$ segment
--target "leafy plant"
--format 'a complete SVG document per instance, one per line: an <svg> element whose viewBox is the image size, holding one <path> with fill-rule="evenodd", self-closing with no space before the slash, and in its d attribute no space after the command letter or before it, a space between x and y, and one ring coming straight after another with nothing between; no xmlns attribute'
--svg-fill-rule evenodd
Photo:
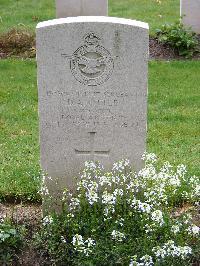
<svg viewBox="0 0 200 266"><path fill-rule="evenodd" d="M20 232L19 228L13 224L9 221L1 218L0 221L0 264L3 265L7 265L12 261L15 254L19 252L19 251L22 246L23 242L22 235Z"/></svg>
<svg viewBox="0 0 200 266"><path fill-rule="evenodd" d="M86 162L85 169L77 186L77 190L72 194L65 190L63 192L63 209L60 214L50 213L45 217L40 231L35 238L36 247L44 254L48 254L55 265L91 265L106 266L110 265L151 266L192 265L192 260L198 256L200 246L199 233L200 229L193 220L192 215L196 207L191 204L197 202L199 195L200 180L196 177L188 177L185 165L179 165L176 170L167 162L159 169L156 163L157 159L154 154L144 154L145 167L136 174L132 169L127 159L114 164L111 172L105 172L100 164L92 162ZM177 206L182 206L187 201L189 205L188 211L177 211ZM47 198L48 190L44 180L42 191ZM53 182L50 178L47 182Z"/></svg>
<svg viewBox="0 0 200 266"><path fill-rule="evenodd" d="M198 48L198 41L195 33L193 32L189 29L185 28L181 21L178 21L172 24L164 24L161 28L156 30L156 34L159 42L168 44L177 51L179 55L187 57L192 57L194 53L198 51L197 46Z"/></svg>

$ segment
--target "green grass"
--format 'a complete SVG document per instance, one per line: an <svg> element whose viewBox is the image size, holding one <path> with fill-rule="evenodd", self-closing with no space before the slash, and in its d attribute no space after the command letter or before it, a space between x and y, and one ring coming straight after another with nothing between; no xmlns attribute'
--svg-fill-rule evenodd
<svg viewBox="0 0 200 266"><path fill-rule="evenodd" d="M39 161L38 156L39 152L38 135L37 102L36 77L36 63L33 61L20 61L7 60L3 61L0 61L0 197L11 197L14 195L27 198L37 197L36 178L39 173Z"/></svg>
<svg viewBox="0 0 200 266"><path fill-rule="evenodd" d="M148 132L148 145L149 151L154 152L160 156L162 160L168 160L172 163L176 164L181 163L186 164L189 168L189 173L199 175L200 149L199 137L200 127L199 119L200 115L200 95L199 91L200 77L199 73L200 69L200 61L184 61L182 62L150 62L149 93L149 103Z"/></svg>
<svg viewBox="0 0 200 266"><path fill-rule="evenodd" d="M39 155L38 132L37 99L36 72L36 64L34 60L1 60L0 63L0 167L0 198L2 198L16 195L22 198L36 198L39 172ZM199 106L200 62L187 61L183 62L151 62L149 69L149 107L148 130L148 150L157 154L163 162L167 160L175 164L183 163L188 165L190 174L199 174L199 165L200 155L199 136L200 128L198 121L200 114Z"/></svg>
<svg viewBox="0 0 200 266"><path fill-rule="evenodd" d="M179 19L180 13L180 0L160 0L161 4L160 4L155 0L109 0L109 15L112 16L121 17L139 20L149 23L150 27L150 32L152 33L163 24L167 22L173 22Z"/></svg>
<svg viewBox="0 0 200 266"><path fill-rule="evenodd" d="M38 22L55 18L55 13L54 0L0 0L0 32L5 32L9 30L10 28L17 27L15 28L21 27L21 28L25 27L31 30L34 30Z"/></svg>
<svg viewBox="0 0 200 266"><path fill-rule="evenodd" d="M160 27L163 23L168 22L173 22L179 18L179 0L160 0L161 4L160 4L155 0L109 0L109 15L112 16L128 18L144 21L150 23L151 34L158 27ZM55 0L0 0L0 33L5 32L14 27L25 27L29 29L34 30L36 25L38 22L55 18Z"/></svg>

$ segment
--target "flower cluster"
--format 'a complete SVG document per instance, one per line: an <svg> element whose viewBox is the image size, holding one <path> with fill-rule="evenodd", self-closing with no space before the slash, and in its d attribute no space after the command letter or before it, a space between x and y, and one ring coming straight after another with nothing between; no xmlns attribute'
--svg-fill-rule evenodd
<svg viewBox="0 0 200 266"><path fill-rule="evenodd" d="M177 223L176 225L172 225L171 230L171 232L174 234L178 234L176 233L180 232L180 227Z"/></svg>
<svg viewBox="0 0 200 266"><path fill-rule="evenodd" d="M46 215L43 219L43 225L45 226L50 224L53 223L53 219L49 214L47 217Z"/></svg>
<svg viewBox="0 0 200 266"><path fill-rule="evenodd" d="M48 196L49 196L49 192L46 182L48 180L52 180L51 177L47 177L43 172L42 174L42 181L41 188L38 193L43 197Z"/></svg>
<svg viewBox="0 0 200 266"><path fill-rule="evenodd" d="M180 258L185 259L187 256L192 254L192 250L191 247L187 246L176 246L173 240L170 240L161 247L157 246L159 247L152 248L154 249L152 250L157 258L160 259L164 259L164 258L172 256L173 257L182 257Z"/></svg>
<svg viewBox="0 0 200 266"><path fill-rule="evenodd" d="M113 230L111 234L112 239L117 241L122 242L125 238L125 237L124 233L122 233L116 230Z"/></svg>
<svg viewBox="0 0 200 266"><path fill-rule="evenodd" d="M197 241L200 229L194 222L189 211L181 211L177 213L176 202L179 204L186 202L191 205L198 202L200 194L200 182L199 178L193 177L189 177L185 166L181 164L176 169L166 161L159 169L157 165L157 158L155 154L149 154L145 153L143 157L144 163L144 168L137 173L131 169L129 160L122 160L114 164L111 172L105 172L103 167L99 163L89 162L85 162L85 168L77 185L76 191L72 194L66 189L63 194L63 201L65 213L64 215L62 232L57 239L62 243L62 247L67 249L70 242L77 257L77 265L82 265L78 254L88 260L88 266L94 256L97 261L94 263L100 263L106 252L105 260L111 253L112 259L116 256L116 265L122 257L124 260L124 265L137 266L144 266L161 265L169 259L169 265L176 260L185 260L187 264L193 251L194 241ZM47 230L51 226L54 221L50 215L43 219L43 225L48 225ZM105 261L101 264L106 265ZM71 255L71 251L67 250ZM127 255L125 251L127 248Z"/></svg>
<svg viewBox="0 0 200 266"><path fill-rule="evenodd" d="M137 260L137 255L132 257L134 258L132 259L131 260L129 266L152 266L154 265L153 260L153 258L151 256L147 255L144 256Z"/></svg>
<svg viewBox="0 0 200 266"><path fill-rule="evenodd" d="M153 212L152 211L151 218L151 219L157 223L161 224L159 225L162 226L164 222L162 212L163 211L157 210Z"/></svg>
<svg viewBox="0 0 200 266"><path fill-rule="evenodd" d="M92 253L93 248L95 245L95 241L93 239L89 238L88 239L84 241L82 236L77 234L73 237L72 243L73 245L75 250L86 255L87 256L89 256L90 253Z"/></svg>
<svg viewBox="0 0 200 266"><path fill-rule="evenodd" d="M190 225L187 230L190 235L195 236L195 237L199 235L200 231L200 228L197 226L193 224L194 225Z"/></svg>

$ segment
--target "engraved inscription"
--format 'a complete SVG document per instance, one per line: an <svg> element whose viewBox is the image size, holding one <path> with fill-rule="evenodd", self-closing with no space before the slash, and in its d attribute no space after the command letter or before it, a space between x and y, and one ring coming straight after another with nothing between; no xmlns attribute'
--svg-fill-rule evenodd
<svg viewBox="0 0 200 266"><path fill-rule="evenodd" d="M59 90L51 91L50 90L45 93L51 100L55 97L59 98L59 102L62 102L60 109L58 120L58 126L63 128L67 125L72 126L78 126L86 128L89 130L89 128L95 128L95 130L100 127L108 127L112 126L114 128L133 128L138 131L141 131L141 123L143 124L145 123L141 117L137 112L134 113L134 117L128 113L123 113L123 106L133 106L135 103L135 99L140 99L147 95L139 91L137 92L120 91L116 91L92 89L83 90L79 91L73 90L68 91L64 88L60 88ZM138 121L142 122L140 123Z"/></svg>
<svg viewBox="0 0 200 266"><path fill-rule="evenodd" d="M70 58L70 67L72 73L75 78L81 83L85 85L92 86L96 86L101 84L108 80L112 73L114 67L114 63L109 51L99 44L100 39L95 33L91 32L85 36L84 41L85 41L84 45L78 48ZM70 57L62 53L62 56L69 58Z"/></svg>
<svg viewBox="0 0 200 266"><path fill-rule="evenodd" d="M78 155L90 155L92 159L95 155L104 156L109 156L110 150L99 150L95 149L95 138L96 132L87 132L91 135L89 136L90 138L90 148L89 146L88 150L83 150L75 149L75 153Z"/></svg>
<svg viewBox="0 0 200 266"><path fill-rule="evenodd" d="M100 109L94 112L94 110L87 109L87 110L81 109L83 110L78 110L74 109L72 113L67 112L61 115L59 123L59 126L66 125L66 124L76 126L80 126L88 128L95 127L103 127L101 126L107 127L112 125L114 127L120 128L124 128L131 127L138 128L139 126L138 122L134 122L131 118L125 115L118 113L114 113L109 109Z"/></svg>

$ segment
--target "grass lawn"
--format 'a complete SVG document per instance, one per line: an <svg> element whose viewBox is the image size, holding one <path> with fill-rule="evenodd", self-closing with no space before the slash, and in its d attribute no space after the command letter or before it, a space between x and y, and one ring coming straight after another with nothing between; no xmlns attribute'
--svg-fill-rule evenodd
<svg viewBox="0 0 200 266"><path fill-rule="evenodd" d="M36 178L39 173L39 159L38 130L37 107L36 71L36 63L33 61L19 61L8 60L4 61L0 61L0 197L16 195L27 198L32 196L36 197Z"/></svg>
<svg viewBox="0 0 200 266"><path fill-rule="evenodd" d="M200 81L200 77L199 73L200 69L200 61L185 61L180 62L150 62L149 91L149 101L148 134L148 150L159 155L162 161L167 160L174 164L183 163L189 167L189 173L192 174L199 175L200 149L199 137L200 127L199 119L200 115L200 95L199 91Z"/></svg>
<svg viewBox="0 0 200 266"><path fill-rule="evenodd" d="M21 198L30 198L34 200L37 198L37 191L39 171L38 119L37 110L36 64L34 60L1 60L0 63L0 167L0 198L3 198L17 195ZM200 62L188 61L183 62L151 62L149 69L149 107L148 130L148 150L157 154L160 158L162 162L168 160L172 163L176 164L183 163L189 167L189 174L199 174L198 167L200 156L199 136L200 128L198 121L200 114L199 106Z"/></svg>
<svg viewBox="0 0 200 266"><path fill-rule="evenodd" d="M150 23L151 34L159 26L166 22L172 22L179 18L179 10L180 0L162 0L158 1L154 0L109 0L109 15L112 16L128 18L135 19L143 21ZM0 33L7 31L11 28L16 27L25 27L29 29L34 30L36 25L38 22L55 18L55 0L0 0Z"/></svg>

